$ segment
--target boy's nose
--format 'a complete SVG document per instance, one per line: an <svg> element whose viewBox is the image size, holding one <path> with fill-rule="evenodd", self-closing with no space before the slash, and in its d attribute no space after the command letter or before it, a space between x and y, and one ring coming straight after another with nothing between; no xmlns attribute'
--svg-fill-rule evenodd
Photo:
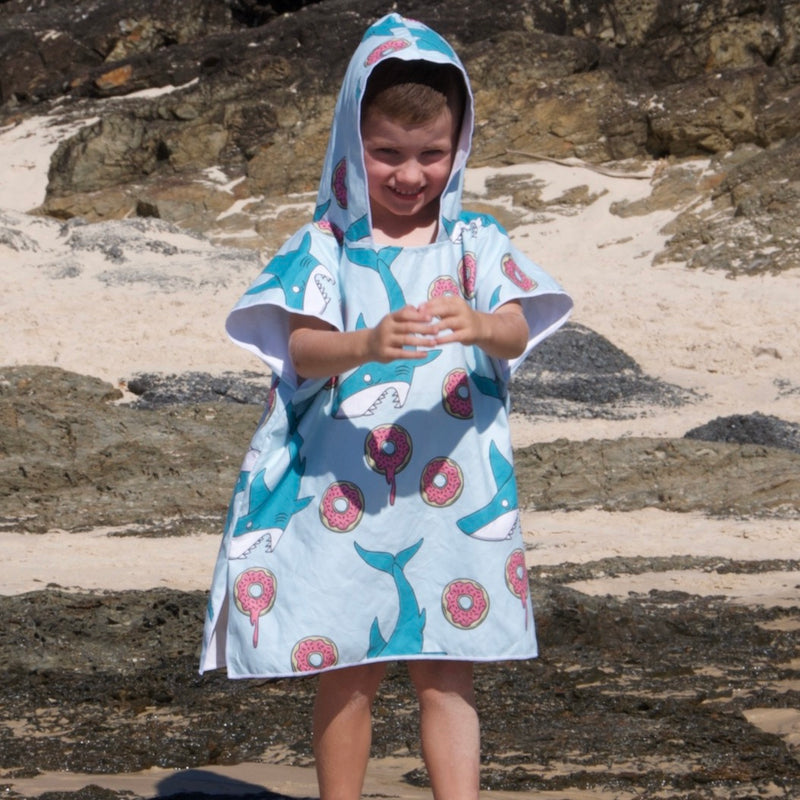
<svg viewBox="0 0 800 800"><path fill-rule="evenodd" d="M419 163L415 160L410 159L410 160L404 162L397 170L397 179L403 183L416 184L421 179L422 171Z"/></svg>

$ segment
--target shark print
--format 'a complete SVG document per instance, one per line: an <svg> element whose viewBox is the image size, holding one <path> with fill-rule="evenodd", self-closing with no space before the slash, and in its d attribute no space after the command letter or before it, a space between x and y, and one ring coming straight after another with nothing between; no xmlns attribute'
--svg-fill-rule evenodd
<svg viewBox="0 0 800 800"><path fill-rule="evenodd" d="M380 277L388 297L390 311L395 311L403 307L406 303L403 291L391 271L391 266L403 248L395 247L384 247L377 251L364 248L351 248L345 247L345 251L349 260L354 264L376 271Z"/></svg>
<svg viewBox="0 0 800 800"><path fill-rule="evenodd" d="M373 621L370 631L368 657L398 655L410 655L422 652L424 630L426 615L425 610L420 610L415 593L404 572L405 567L419 550L425 540L421 539L413 545L399 552L396 556L386 552L375 552L367 550L355 543L355 548L361 558L370 566L391 576L398 594L399 607L396 625L387 640L382 634L377 616Z"/></svg>
<svg viewBox="0 0 800 800"><path fill-rule="evenodd" d="M307 313L322 314L330 301L330 289L336 281L330 270L318 261L311 252L311 235L307 232L303 237L299 248L273 258L264 273L270 276L267 280L252 287L246 294L252 295L261 293L273 288L281 288L286 304L289 308Z"/></svg>
<svg viewBox="0 0 800 800"><path fill-rule="evenodd" d="M457 525L462 532L476 539L495 541L510 539L518 523L518 507L515 477L512 464L502 454L493 440L490 446L489 458L496 490L489 503L478 510L458 520Z"/></svg>
<svg viewBox="0 0 800 800"><path fill-rule="evenodd" d="M255 474L250 484L248 512L240 516L234 528L230 546L229 558L236 559L244 558L260 545L267 552L273 552L295 514L303 510L312 500L314 496L299 497L305 462L299 455L301 439L296 436L290 440L288 448L290 458L289 465L274 488L269 490L265 481L265 468Z"/></svg>
<svg viewBox="0 0 800 800"><path fill-rule="evenodd" d="M442 350L428 350L423 359L399 359L389 363L369 362L354 370L339 381L332 409L333 416L337 418L351 418L372 415L381 403L390 398L394 408L401 408L406 401L416 370L435 360L440 354ZM366 327L361 315L356 326L357 330Z"/></svg>

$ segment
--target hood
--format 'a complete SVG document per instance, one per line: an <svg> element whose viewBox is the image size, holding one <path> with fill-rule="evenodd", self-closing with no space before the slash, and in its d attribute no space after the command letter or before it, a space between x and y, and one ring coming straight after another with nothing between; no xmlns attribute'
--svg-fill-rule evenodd
<svg viewBox="0 0 800 800"><path fill-rule="evenodd" d="M332 230L339 241L346 241L349 246L370 245L372 227L360 129L360 103L369 77L374 67L384 59L420 60L454 65L461 71L466 89L466 101L460 136L450 179L440 201L439 237L444 239L461 212L461 200L465 165L468 158L473 128L473 100L466 71L452 48L441 36L423 24L393 13L382 18L368 29L350 61L337 102L317 199L315 222L322 227Z"/></svg>

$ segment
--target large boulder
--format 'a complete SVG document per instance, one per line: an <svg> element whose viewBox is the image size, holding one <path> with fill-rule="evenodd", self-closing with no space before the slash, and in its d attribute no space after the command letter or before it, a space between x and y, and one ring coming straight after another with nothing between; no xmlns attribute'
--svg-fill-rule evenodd
<svg viewBox="0 0 800 800"><path fill-rule="evenodd" d="M44 212L64 217L83 216L90 220L136 214L159 216L190 227L206 228L225 209L246 198L277 198L315 190L337 90L348 58L367 25L389 8L383 0L334 0L325 3L236 0L147 1L87 0L66 4L45 0L33 12L20 0L0 2L0 124L52 108L93 121L59 146L53 158ZM455 44L473 78L478 117L472 165L492 165L538 157L583 159L594 163L633 158L721 157L743 147L756 146L775 166L782 143L800 135L800 0L723 0L685 5L660 0L564 3L547 0L485 4L456 0L432 4L411 0L403 11L434 26ZM216 187L202 182L208 169L219 167L229 180ZM734 197L720 195L720 202L742 208ZM792 148L779 156L796 158Z"/></svg>

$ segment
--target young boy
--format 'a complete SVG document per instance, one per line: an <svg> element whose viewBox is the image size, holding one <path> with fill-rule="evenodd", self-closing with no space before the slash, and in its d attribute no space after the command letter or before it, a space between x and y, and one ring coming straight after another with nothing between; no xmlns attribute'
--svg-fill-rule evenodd
<svg viewBox="0 0 800 800"><path fill-rule="evenodd" d="M461 192L474 119L467 75L450 46L430 29L392 13L371 27L351 60L337 104L314 220L288 241L230 314L227 328L233 340L256 353L274 370L269 407L251 443L234 494L212 588L200 670L226 665L231 678L320 673L313 737L322 800L359 798L369 753L372 703L388 660L406 660L420 703L422 749L436 800L478 798L479 732L472 682L472 662L534 657L537 651L519 520L507 415L509 378L532 346L566 321L572 302L553 280L518 252L493 218L462 212Z"/></svg>

